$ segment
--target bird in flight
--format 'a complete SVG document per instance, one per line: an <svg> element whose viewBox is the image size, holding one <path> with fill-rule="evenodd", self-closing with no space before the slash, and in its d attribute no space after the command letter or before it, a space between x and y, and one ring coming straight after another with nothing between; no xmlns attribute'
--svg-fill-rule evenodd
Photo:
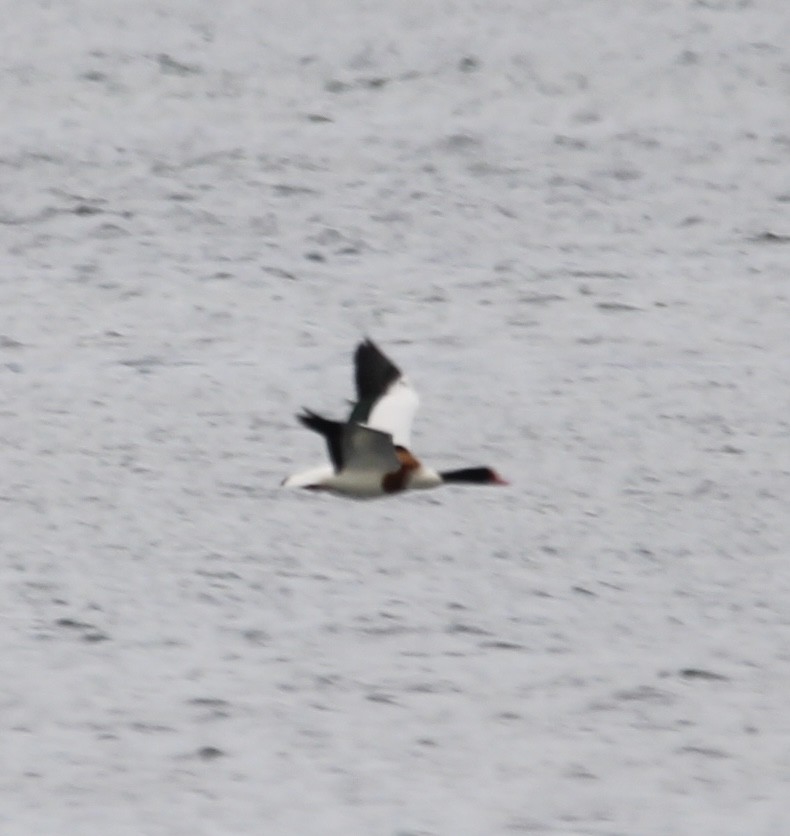
<svg viewBox="0 0 790 836"><path fill-rule="evenodd" d="M409 490L434 488L447 484L475 484L504 485L508 484L494 469L482 466L445 471L437 471L424 465L410 452L412 423L419 404L419 395L397 366L368 338L357 345L354 357L357 400L345 422L325 418L306 408L296 417L303 425L323 436L327 445L331 463L292 475L283 481L283 487L325 491L357 499L381 497Z"/></svg>

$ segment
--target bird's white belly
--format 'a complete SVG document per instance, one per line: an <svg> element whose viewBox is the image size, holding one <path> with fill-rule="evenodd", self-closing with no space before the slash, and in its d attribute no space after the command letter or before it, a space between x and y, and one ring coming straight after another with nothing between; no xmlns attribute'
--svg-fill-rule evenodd
<svg viewBox="0 0 790 836"><path fill-rule="evenodd" d="M346 470L336 474L331 466L322 465L293 475L284 480L283 487L294 488L307 488L327 491L354 498L367 499L390 495L383 487L384 474L380 470L368 469ZM429 468L421 467L408 474L404 490L436 488L443 483L439 474Z"/></svg>
<svg viewBox="0 0 790 836"><path fill-rule="evenodd" d="M382 474L378 471L342 471L323 482L323 488L332 491L357 498L372 498L379 497L385 494L382 484Z"/></svg>

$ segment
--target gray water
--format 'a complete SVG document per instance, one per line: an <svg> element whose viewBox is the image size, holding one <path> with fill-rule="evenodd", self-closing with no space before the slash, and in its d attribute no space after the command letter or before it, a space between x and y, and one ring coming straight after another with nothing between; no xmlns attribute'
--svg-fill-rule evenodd
<svg viewBox="0 0 790 836"><path fill-rule="evenodd" d="M0 831L19 835L382 834L779 834L790 826L788 423L790 135L787 122L789 17L783 2L407 3L328 2L34 2L6 6L0 42L0 439ZM320 439L294 422L300 406L344 414L355 342L366 333L378 340L422 392L413 449L432 466L490 463L512 481L510 489L452 489L364 504L277 489L282 476L325 457Z"/></svg>

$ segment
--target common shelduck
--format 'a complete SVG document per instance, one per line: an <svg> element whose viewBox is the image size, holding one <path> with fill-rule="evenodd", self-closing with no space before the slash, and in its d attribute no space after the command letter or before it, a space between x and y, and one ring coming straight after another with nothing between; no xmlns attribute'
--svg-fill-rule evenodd
<svg viewBox="0 0 790 836"><path fill-rule="evenodd" d="M357 400L346 422L330 420L306 409L296 417L305 426L319 433L325 438L331 463L292 475L284 480L282 486L327 491L354 498L374 498L401 492L405 490L434 488L449 483L502 485L509 484L491 467L473 467L440 472L424 466L409 450L411 426L420 401L417 393L398 368L369 338L357 345L354 358Z"/></svg>

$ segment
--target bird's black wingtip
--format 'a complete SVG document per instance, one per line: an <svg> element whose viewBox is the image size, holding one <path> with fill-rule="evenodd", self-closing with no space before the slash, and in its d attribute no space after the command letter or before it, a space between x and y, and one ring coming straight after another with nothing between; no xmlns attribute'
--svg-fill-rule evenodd
<svg viewBox="0 0 790 836"><path fill-rule="evenodd" d="M369 336L365 335L363 339L359 341L355 349L354 355L355 365L362 361L367 357L382 355L384 354L378 346Z"/></svg>
<svg viewBox="0 0 790 836"><path fill-rule="evenodd" d="M368 399L372 401L383 395L391 384L401 376L400 368L386 356L372 339L366 337L357 346L354 357L355 373L355 380L358 400Z"/></svg>
<svg viewBox="0 0 790 836"><path fill-rule="evenodd" d="M311 429L320 431L320 428L324 426L329 421L308 408L302 408L301 412L297 413L296 416L297 420L303 425Z"/></svg>
<svg viewBox="0 0 790 836"><path fill-rule="evenodd" d="M328 419L308 409L304 408L296 417L303 426L320 434L325 438L331 459L336 471L342 470L343 460L342 449L343 427L342 423L334 420Z"/></svg>

